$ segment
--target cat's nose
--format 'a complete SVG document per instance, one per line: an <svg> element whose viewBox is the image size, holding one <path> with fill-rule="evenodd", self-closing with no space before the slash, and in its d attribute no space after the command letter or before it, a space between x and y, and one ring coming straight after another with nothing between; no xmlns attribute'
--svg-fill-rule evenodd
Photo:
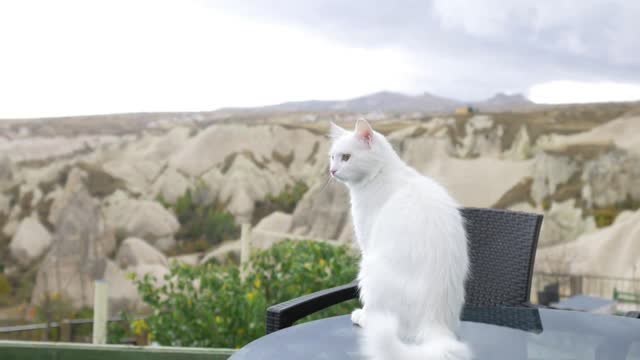
<svg viewBox="0 0 640 360"><path fill-rule="evenodd" d="M334 176L337 171L338 170L330 170L331 175L333 175Z"/></svg>

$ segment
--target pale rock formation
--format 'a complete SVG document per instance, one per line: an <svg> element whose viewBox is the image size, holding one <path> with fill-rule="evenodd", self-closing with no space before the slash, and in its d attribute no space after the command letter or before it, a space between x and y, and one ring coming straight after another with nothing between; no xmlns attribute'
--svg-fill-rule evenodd
<svg viewBox="0 0 640 360"><path fill-rule="evenodd" d="M109 310L110 317L118 315L119 311L136 311L145 307L135 285L128 273L131 272L137 274L143 271L156 271L155 267L160 265L141 265L141 267L148 266L154 267L153 269L146 269L142 270L137 267L132 271L124 271L113 261L105 259L105 269L101 277L108 282Z"/></svg>
<svg viewBox="0 0 640 360"><path fill-rule="evenodd" d="M513 160L525 160L531 158L533 154L533 151L531 142L526 126L522 125L519 130L510 148L503 154L503 158Z"/></svg>
<svg viewBox="0 0 640 360"><path fill-rule="evenodd" d="M9 250L12 256L17 262L21 266L25 267L31 264L41 256L48 249L52 242L52 238L49 232L40 222L36 217L27 217L21 221L15 234L9 246Z"/></svg>
<svg viewBox="0 0 640 360"><path fill-rule="evenodd" d="M292 215L281 212L273 212L273 213L263 218L254 228L251 234L251 244L252 248L262 249L266 249L278 241L283 240L283 238L262 234L259 231L266 231L280 233L289 233L292 225Z"/></svg>
<svg viewBox="0 0 640 360"><path fill-rule="evenodd" d="M532 161L513 161L482 157L473 159L439 158L427 164L416 166L420 172L435 179L445 186L459 203L464 206L489 207L498 202L502 196L506 192L531 174ZM488 181L488 179L499 179L499 181Z"/></svg>
<svg viewBox="0 0 640 360"><path fill-rule="evenodd" d="M62 210L72 205L71 201L77 197L77 194L81 194L84 196L80 199L91 203L91 199L86 189L87 173L77 168L73 168L67 176L67 181L65 185L65 188L62 192L54 201L50 209L49 217L49 221L54 224L58 222L59 218L62 214Z"/></svg>
<svg viewBox="0 0 640 360"><path fill-rule="evenodd" d="M502 152L501 143L501 139L504 131L501 125L494 126L493 119L486 115L475 115L465 123L465 136L461 140L461 145L456 146L456 154L458 157L465 158L480 156L498 157Z"/></svg>
<svg viewBox="0 0 640 360"><path fill-rule="evenodd" d="M224 181L218 191L217 198L221 203L227 204L227 210L236 217L239 222L245 222L251 219L255 203L258 200L264 199L268 194L277 194L284 190L287 185L293 185L293 180L288 175L286 170L281 164L275 163L270 163L269 168L253 161L248 155L242 154L238 154L224 175Z"/></svg>
<svg viewBox="0 0 640 360"><path fill-rule="evenodd" d="M20 221L20 207L16 206L11 208L4 225L2 229L2 234L7 238L13 238L18 228Z"/></svg>
<svg viewBox="0 0 640 360"><path fill-rule="evenodd" d="M628 116L612 120L585 132L569 135L552 134L546 135L543 139L545 145L560 148L566 148L578 144L594 144L598 145L609 144L615 144L616 147L624 149L633 154L640 156L640 137L632 135L640 133L640 116Z"/></svg>
<svg viewBox="0 0 640 360"><path fill-rule="evenodd" d="M115 260L118 265L122 268L134 267L140 265L161 265L167 268L168 264L168 261L165 255L143 240L138 238L126 238L120 246L116 254Z"/></svg>
<svg viewBox="0 0 640 360"><path fill-rule="evenodd" d="M192 188L192 185L186 177L173 168L168 168L158 177L152 186L153 190L153 196L155 197L159 195L166 201L170 203L175 203L179 197Z"/></svg>
<svg viewBox="0 0 640 360"><path fill-rule="evenodd" d="M179 151L172 155L169 161L169 165L191 176L197 177L202 175L216 166L223 163L227 157L235 153L250 152L258 163L265 163L271 159L285 163L293 173L305 169L304 163L308 161L313 152L315 143L320 137L302 129L287 129L278 125L253 126L239 125L212 125L189 140L185 144ZM252 139L252 141L238 141L238 139Z"/></svg>
<svg viewBox="0 0 640 360"><path fill-rule="evenodd" d="M542 247L554 245L560 243L564 243L573 241L583 234L592 232L596 230L596 225L592 216L584 218L582 209L575 207L575 199L569 199L563 202L553 202L549 210L545 212L538 246Z"/></svg>
<svg viewBox="0 0 640 360"><path fill-rule="evenodd" d="M322 239L338 239L342 232L344 227L350 216L349 199L349 195L346 187L342 184L333 181L327 184L324 182L318 182L308 190L298 204L293 214L291 228L294 233Z"/></svg>
<svg viewBox="0 0 640 360"><path fill-rule="evenodd" d="M210 261L224 262L228 256L232 255L239 259L241 250L241 244L240 240L230 240L232 241L227 241L219 245L218 247L204 255L200 261L200 264L204 264Z"/></svg>
<svg viewBox="0 0 640 360"><path fill-rule="evenodd" d="M170 257L168 259L169 264L176 263L182 264L185 265L195 266L199 264L201 259L202 258L204 254L202 253L195 253L191 254L187 254Z"/></svg>
<svg viewBox="0 0 640 360"><path fill-rule="evenodd" d="M103 278L110 271L119 271L113 263L105 258L112 251L115 244L115 237L105 226L99 206L99 202L91 197L83 184L81 172L77 171L69 176L61 201L58 205L58 210L54 225L55 229L51 246L38 270L36 281L32 295L32 303L39 304L46 298L47 294L59 294L64 298L69 299L74 307L90 306L93 301L93 280ZM110 270L110 266L116 268L116 270Z"/></svg>
<svg viewBox="0 0 640 360"><path fill-rule="evenodd" d="M636 278L640 275L640 270L637 266L640 255L640 211L625 214L610 226L582 235L574 241L543 248L538 250L536 258L536 271L565 273L577 275L595 275L615 277Z"/></svg>
<svg viewBox="0 0 640 360"><path fill-rule="evenodd" d="M103 166L104 170L110 175L123 181L128 191L135 194L144 194L149 188L151 183L159 173L161 170L162 164L149 161L134 161L130 159L122 159L106 162Z"/></svg>
<svg viewBox="0 0 640 360"><path fill-rule="evenodd" d="M179 224L175 216L160 204L154 201L129 199L127 198L118 200L117 197L109 202L107 206L103 209L108 225L121 236L142 238L160 250L167 250L175 245L174 235L179 229Z"/></svg>
<svg viewBox="0 0 640 360"><path fill-rule="evenodd" d="M12 162L7 155L0 155L0 192L10 187L13 183L15 175L14 174L14 170Z"/></svg>
<svg viewBox="0 0 640 360"><path fill-rule="evenodd" d="M541 204L543 199L548 196L553 194L559 186L567 182L579 169L579 167L575 160L568 156L562 155L552 155L545 152L539 152L534 159L532 174L533 181L531 189L531 196L536 204Z"/></svg>
<svg viewBox="0 0 640 360"><path fill-rule="evenodd" d="M8 216L11 210L10 205L10 201L9 197L0 192L0 216Z"/></svg>
<svg viewBox="0 0 640 360"><path fill-rule="evenodd" d="M589 207L594 206L599 207L618 204L628 199L636 200L640 200L640 157L631 155L624 151L611 151L585 163L581 179L584 183L582 191L582 196L586 201Z"/></svg>

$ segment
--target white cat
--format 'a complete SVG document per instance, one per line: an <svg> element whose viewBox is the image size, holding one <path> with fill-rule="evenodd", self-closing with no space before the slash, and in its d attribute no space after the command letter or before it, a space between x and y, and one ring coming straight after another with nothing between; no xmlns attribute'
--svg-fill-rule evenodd
<svg viewBox="0 0 640 360"><path fill-rule="evenodd" d="M365 120L358 120L353 132L345 130L332 123L330 136L333 140L330 155L330 175L347 185L350 191L352 214L356 236L362 254L358 279L363 308L352 312L352 321L364 329L364 352L374 359L399 360L419 359L462 360L471 358L471 350L454 335L464 301L464 287L469 265L466 235L463 220L456 203L444 188L433 180L420 174L403 162L383 135L374 131Z"/></svg>

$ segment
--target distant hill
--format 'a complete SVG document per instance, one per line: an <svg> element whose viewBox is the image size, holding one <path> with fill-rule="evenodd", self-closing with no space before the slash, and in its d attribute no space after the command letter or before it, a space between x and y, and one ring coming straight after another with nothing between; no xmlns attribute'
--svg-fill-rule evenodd
<svg viewBox="0 0 640 360"><path fill-rule="evenodd" d="M510 111L531 109L537 105L521 94L508 95L500 93L486 100L475 102L466 102L425 93L413 96L395 92L384 91L346 100L332 100L324 101L316 100L293 102L287 102L281 104L252 108L223 109L233 111L294 111L298 112L321 111L373 112L377 111L386 112L397 112L401 113L410 112L440 113L453 111L458 107L469 105L483 111Z"/></svg>
<svg viewBox="0 0 640 360"><path fill-rule="evenodd" d="M496 112L531 109L539 105L532 102L522 94L507 95L503 93L499 93L486 100L474 103L471 104L482 111Z"/></svg>

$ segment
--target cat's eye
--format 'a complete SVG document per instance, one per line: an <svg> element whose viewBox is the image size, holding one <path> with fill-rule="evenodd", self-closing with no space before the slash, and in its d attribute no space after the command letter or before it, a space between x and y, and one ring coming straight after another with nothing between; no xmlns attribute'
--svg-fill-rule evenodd
<svg viewBox="0 0 640 360"><path fill-rule="evenodd" d="M341 159L341 160L346 162L347 161L350 159L351 155L349 154L342 154Z"/></svg>

